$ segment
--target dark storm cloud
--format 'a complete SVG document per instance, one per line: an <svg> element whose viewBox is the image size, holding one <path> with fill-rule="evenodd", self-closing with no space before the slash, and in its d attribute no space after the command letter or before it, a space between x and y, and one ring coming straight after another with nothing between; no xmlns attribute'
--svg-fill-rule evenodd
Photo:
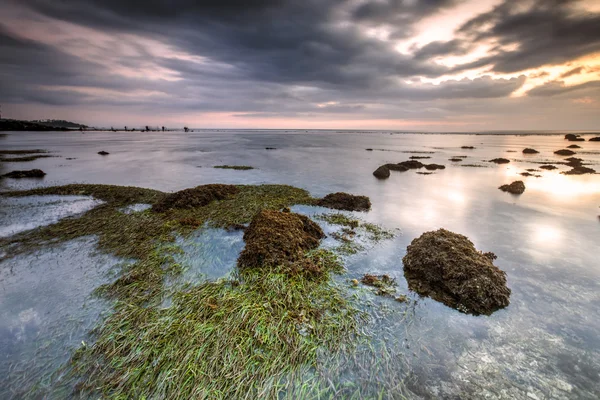
<svg viewBox="0 0 600 400"><path fill-rule="evenodd" d="M579 2L575 0L536 0L531 7L523 11L518 11L523 4L521 0L507 0L489 12L477 16L462 26L458 33L468 36L468 40L477 42L488 39L494 39L504 46L517 46L516 50L499 50L498 54L476 62L473 66L492 64L495 72L512 73L549 64L560 64L585 55L600 51L600 14L576 11L574 7Z"/></svg>
<svg viewBox="0 0 600 400"><path fill-rule="evenodd" d="M395 51L394 44L365 35L365 27L386 26L392 38L409 38L415 31L415 24L424 18L457 5L459 0L383 0L360 2L341 0L207 0L5 0L12 7L116 36L115 43L99 45L83 34L61 48L21 38L0 26L0 89L2 100L23 103L130 106L148 113L163 111L233 112L246 116L290 116L324 114L346 114L396 118L408 115L440 115L442 108L437 103L449 100L488 99L483 102L506 98L525 83L526 78L496 79L486 76L473 79L449 80L438 85L405 82L419 82L419 77L436 78L449 73L489 65L497 72L514 72L548 63L565 61L600 49L599 15L570 12L571 1L538 1L537 7L517 13L512 11L518 2L508 0L491 11L475 17L462 26L458 37L439 38L407 55ZM502 45L517 44L517 50L509 51L498 48L495 53L469 64L450 68L433 62L436 57L465 55L479 43L494 38ZM128 44L136 50L130 54L117 51L121 33L155 40L187 55L203 58L206 62L156 53L134 41ZM143 73L127 76L114 72L120 68L143 71L158 68L167 69L175 78L171 80L147 77ZM64 47L93 48L95 57L80 56ZM102 94L100 90L118 91L124 95ZM435 107L424 107L425 100L436 103Z"/></svg>

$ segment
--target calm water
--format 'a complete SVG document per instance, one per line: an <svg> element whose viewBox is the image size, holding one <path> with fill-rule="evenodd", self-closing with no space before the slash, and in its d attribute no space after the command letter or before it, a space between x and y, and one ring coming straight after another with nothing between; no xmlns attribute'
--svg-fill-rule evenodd
<svg viewBox="0 0 600 400"><path fill-rule="evenodd" d="M409 398L518 398L595 399L600 397L600 191L600 175L566 176L558 173L566 169L536 172L543 177L520 177L526 169L539 167L538 161L560 161L552 152L570 145L561 136L465 135L424 135L376 133L207 131L191 133L10 133L0 140L0 149L47 149L57 156L28 163L1 163L0 175L14 169L42 168L48 175L42 180L1 180L0 191L78 182L129 185L172 191L207 183L279 183L303 187L318 197L337 190L370 196L374 208L361 218L399 231L396 237L347 259L348 274L342 280L361 277L363 273L386 273L397 278L400 293L408 293L400 262L410 241L424 232L442 227L468 236L480 250L497 253L496 265L506 271L512 293L510 306L488 317L467 316L426 298L416 301L410 323L393 317L381 318L381 330L402 339L404 356L410 364ZM94 238L0 263L0 374L1 394L6 397L27 378L20 364L37 364L40 374L67 358L70 349L76 348L100 313L110 307L89 296L95 287L110 279L109 270L120 261L94 252ZM68 199L3 200L0 204L0 235L4 236L76 214L96 205L89 200L75 197ZM240 233L208 232L182 242L191 268L185 275L215 277L228 273L243 245ZM446 169L424 176L411 171L394 174L383 182L370 175L382 163L406 161L410 155L431 156L429 161L446 165ZM600 142L582 142L578 155L600 172ZM520 179L526 183L526 193L517 197L498 191L497 186ZM258 169L246 171L212 169L219 164L250 165ZM467 168L447 160L453 156L468 156L461 164L479 164L487 168ZM58 350L66 355L48 366L41 361ZM216 264L196 262L209 252L218 255ZM484 161L498 157L511 158L511 164L495 165ZM55 325L62 318L74 321L68 331ZM523 156L524 147L535 147L541 154ZM321 211L308 207L295 208L310 214ZM103 157L96 153L103 149L111 154ZM476 150L462 150L463 145L475 146ZM387 307L402 307L390 301Z"/></svg>

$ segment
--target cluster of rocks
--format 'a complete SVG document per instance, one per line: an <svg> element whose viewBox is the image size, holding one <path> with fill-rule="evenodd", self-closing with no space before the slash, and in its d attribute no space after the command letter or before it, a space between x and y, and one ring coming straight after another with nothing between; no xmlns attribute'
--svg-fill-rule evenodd
<svg viewBox="0 0 600 400"><path fill-rule="evenodd" d="M580 136L581 135L571 134L566 134L564 138L569 141L585 141L585 139Z"/></svg>
<svg viewBox="0 0 600 400"><path fill-rule="evenodd" d="M564 164L572 168L571 170L562 172L562 174L567 175L577 175L590 174L594 174L597 172L593 169L588 167L583 166L583 161L581 158L571 157L564 161L568 161Z"/></svg>
<svg viewBox="0 0 600 400"><path fill-rule="evenodd" d="M429 171L432 171L440 169L445 169L444 165L432 163L433 164L425 164L419 161L413 159L411 160L402 162L395 164L385 164L377 168L373 173L374 176L379 179L387 179L390 175L390 171L397 171L402 172L407 171L411 169L419 169L424 168Z"/></svg>

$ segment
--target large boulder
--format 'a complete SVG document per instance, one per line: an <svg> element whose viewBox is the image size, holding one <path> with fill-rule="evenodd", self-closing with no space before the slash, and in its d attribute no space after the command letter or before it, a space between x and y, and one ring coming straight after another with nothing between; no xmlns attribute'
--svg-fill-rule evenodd
<svg viewBox="0 0 600 400"><path fill-rule="evenodd" d="M238 193L239 189L235 185L215 184L208 184L172 193L164 197L152 206L152 210L156 212L164 212L173 209L187 209L206 206L213 201L226 199Z"/></svg>
<svg viewBox="0 0 600 400"><path fill-rule="evenodd" d="M244 234L245 247L238 259L238 265L239 269L286 265L303 260L307 251L317 248L321 240L325 235L319 226L304 215L294 213L271 210L263 210L254 217Z"/></svg>
<svg viewBox="0 0 600 400"><path fill-rule="evenodd" d="M368 211L371 207L370 199L366 196L359 196L341 192L329 194L318 201L316 205L320 206L335 209L349 211Z"/></svg>
<svg viewBox="0 0 600 400"><path fill-rule="evenodd" d="M523 182L524 181L515 181L510 184L506 184L499 187L499 189L505 192L508 192L512 194L518 194L518 195L522 194L525 190L525 186Z"/></svg>
<svg viewBox="0 0 600 400"><path fill-rule="evenodd" d="M43 178L46 174L45 172L39 169L33 169L31 170L16 170L3 175L1 177L11 178L15 179L28 178Z"/></svg>
<svg viewBox="0 0 600 400"><path fill-rule="evenodd" d="M381 179L385 179L389 177L390 175L390 171L388 167L384 165L382 165L373 172L373 174L376 178Z"/></svg>
<svg viewBox="0 0 600 400"><path fill-rule="evenodd" d="M404 273L410 289L423 296L430 297L462 312L477 315L490 315L495 311L509 305L510 290L506 284L506 274L492 263L496 256L492 253L483 253L477 250L467 237L442 229L435 231L427 232L411 242L407 249L407 254L403 257Z"/></svg>

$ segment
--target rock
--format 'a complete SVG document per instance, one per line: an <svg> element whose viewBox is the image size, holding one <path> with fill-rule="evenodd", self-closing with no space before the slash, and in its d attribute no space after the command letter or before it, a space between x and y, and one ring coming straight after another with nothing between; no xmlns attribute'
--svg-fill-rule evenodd
<svg viewBox="0 0 600 400"><path fill-rule="evenodd" d="M540 152L536 150L531 148L525 148L522 152L525 154L537 154Z"/></svg>
<svg viewBox="0 0 600 400"><path fill-rule="evenodd" d="M570 157L564 160L567 161L566 165L569 166L574 167L581 166L583 161L583 159L574 157Z"/></svg>
<svg viewBox="0 0 600 400"><path fill-rule="evenodd" d="M490 162L498 164L506 164L510 162L510 160L503 158L497 158L489 161Z"/></svg>
<svg viewBox="0 0 600 400"><path fill-rule="evenodd" d="M553 170L559 168L553 165L543 165L539 167L540 169L551 170Z"/></svg>
<svg viewBox="0 0 600 400"><path fill-rule="evenodd" d="M373 149L371 148L368 148L364 150L368 151L373 151Z"/></svg>
<svg viewBox="0 0 600 400"><path fill-rule="evenodd" d="M508 185L503 185L498 188L504 192L508 192L512 194L522 194L525 190L525 186L523 182L521 181L515 181Z"/></svg>
<svg viewBox="0 0 600 400"><path fill-rule="evenodd" d="M581 146L575 144L567 146L568 149L580 149L581 147Z"/></svg>
<svg viewBox="0 0 600 400"><path fill-rule="evenodd" d="M303 259L307 251L317 248L321 240L325 235L319 226L304 215L293 213L285 213L273 210L264 210L255 215L244 234L245 247L238 259L238 265L239 269L286 265Z"/></svg>
<svg viewBox="0 0 600 400"><path fill-rule="evenodd" d="M396 171L403 172L409 170L407 169L410 169L405 166L398 164L385 164L384 166L390 170L391 171Z"/></svg>
<svg viewBox="0 0 600 400"><path fill-rule="evenodd" d="M373 173L374 176L379 179L387 179L390 175L390 171L388 167L384 165L378 167Z"/></svg>
<svg viewBox="0 0 600 400"><path fill-rule="evenodd" d="M33 169L31 170L16 170L3 175L1 176L3 177L16 179L27 178L43 178L46 174L45 172L39 169Z"/></svg>
<svg viewBox="0 0 600 400"><path fill-rule="evenodd" d="M413 156L409 157L409 159L429 159L432 157L428 156Z"/></svg>
<svg viewBox="0 0 600 400"><path fill-rule="evenodd" d="M105 156L111 154L105 151L101 151L97 153L97 154Z"/></svg>
<svg viewBox="0 0 600 400"><path fill-rule="evenodd" d="M432 172L415 172L418 174L425 175L430 175L434 173Z"/></svg>
<svg viewBox="0 0 600 400"><path fill-rule="evenodd" d="M594 169L586 167L580 165L572 168L571 170L562 172L562 174L567 175L576 175L591 174L595 174L596 172Z"/></svg>
<svg viewBox="0 0 600 400"><path fill-rule="evenodd" d="M172 193L167 195L152 206L152 210L156 212L164 212L173 209L187 209L206 206L213 201L218 200L223 200L231 197L238 193L239 189L235 185L213 184L208 184Z"/></svg>
<svg viewBox="0 0 600 400"><path fill-rule="evenodd" d="M408 161L404 161L400 163L396 164L401 167L406 168L406 170L411 169L419 169L424 167L425 165L422 163L418 161L414 160L410 160Z"/></svg>
<svg viewBox="0 0 600 400"><path fill-rule="evenodd" d="M317 205L324 207L341 210L352 211L368 211L371 207L371 203L369 198L365 196L357 196L342 192L329 194L317 202Z"/></svg>
<svg viewBox="0 0 600 400"><path fill-rule="evenodd" d="M564 138L569 141L585 141L585 139L580 137L580 135L570 134L566 134Z"/></svg>
<svg viewBox="0 0 600 400"><path fill-rule="evenodd" d="M265 147L265 150L275 150L278 148L272 147Z"/></svg>
<svg viewBox="0 0 600 400"><path fill-rule="evenodd" d="M453 162L462 162L463 160L463 158L450 158L449 160Z"/></svg>
<svg viewBox="0 0 600 400"><path fill-rule="evenodd" d="M600 142L600 137L592 137L594 138L590 138L589 141L592 142Z"/></svg>
<svg viewBox="0 0 600 400"><path fill-rule="evenodd" d="M430 297L462 312L477 315L490 315L495 311L509 305L510 290L506 285L506 274L492 263L496 256L492 253L484 253L477 251L473 244L467 237L442 229L435 231L427 232L411 242L403 259L404 267L404 273L410 289L423 296Z"/></svg>
<svg viewBox="0 0 600 400"><path fill-rule="evenodd" d="M461 149L475 149L475 147L471 146L462 146Z"/></svg>
<svg viewBox="0 0 600 400"><path fill-rule="evenodd" d="M530 176L537 177L541 177L541 175L533 174L529 172L523 172L519 174L526 177L532 177Z"/></svg>
<svg viewBox="0 0 600 400"><path fill-rule="evenodd" d="M554 152L554 154L556 154L562 156L568 156L576 154L577 153L571 150L566 149L562 149Z"/></svg>
<svg viewBox="0 0 600 400"><path fill-rule="evenodd" d="M429 165L425 165L425 169L430 170L446 169L444 165L436 164L427 164Z"/></svg>

